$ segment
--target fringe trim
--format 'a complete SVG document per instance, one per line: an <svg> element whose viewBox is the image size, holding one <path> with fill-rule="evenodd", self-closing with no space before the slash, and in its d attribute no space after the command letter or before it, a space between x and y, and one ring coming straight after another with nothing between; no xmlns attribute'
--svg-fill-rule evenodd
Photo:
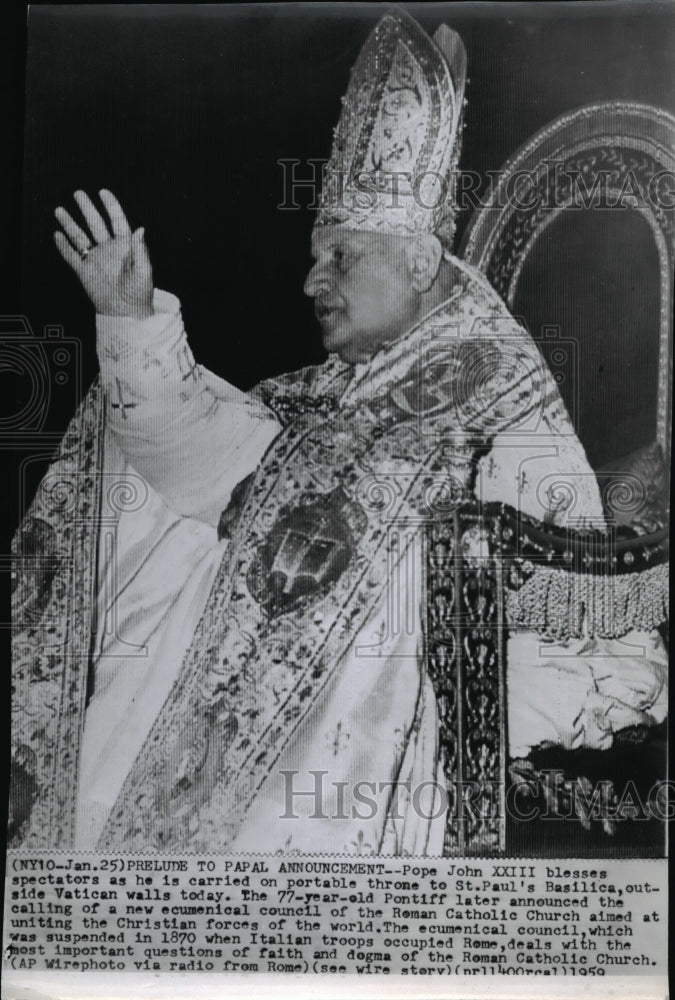
<svg viewBox="0 0 675 1000"><path fill-rule="evenodd" d="M555 568L537 567L531 577L516 591L506 592L506 615L509 626L527 628L554 639L588 637L618 638L634 629L650 631L668 619L669 597L669 563L667 562L637 573L600 576L575 573Z"/></svg>

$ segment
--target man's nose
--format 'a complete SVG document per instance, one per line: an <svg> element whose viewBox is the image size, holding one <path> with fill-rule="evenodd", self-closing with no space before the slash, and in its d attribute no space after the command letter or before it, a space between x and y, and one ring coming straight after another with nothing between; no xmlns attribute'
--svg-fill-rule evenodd
<svg viewBox="0 0 675 1000"><path fill-rule="evenodd" d="M329 285L329 280L326 265L316 261L310 270L305 281L304 288L304 292L307 296L316 297L319 293L328 289Z"/></svg>

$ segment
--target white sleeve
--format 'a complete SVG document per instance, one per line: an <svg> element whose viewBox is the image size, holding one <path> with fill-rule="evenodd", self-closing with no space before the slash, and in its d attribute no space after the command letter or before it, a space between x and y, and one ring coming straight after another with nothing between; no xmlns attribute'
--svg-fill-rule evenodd
<svg viewBox="0 0 675 1000"><path fill-rule="evenodd" d="M538 745L549 742L567 749L587 748L604 750L612 746L615 732L629 726L659 724L666 718L668 707L668 655L658 631L631 631L620 639L596 638L574 638L561 643L547 643L532 631L514 630L509 637L507 648L507 675L509 746L511 757L525 757Z"/></svg>
<svg viewBox="0 0 675 1000"><path fill-rule="evenodd" d="M188 345L178 300L170 293L154 290L154 315L143 320L126 317L98 315L96 319L98 357L106 399L107 427L130 462L176 513L199 519L216 526L235 486L253 470L280 429L275 417L262 404L198 365Z"/></svg>

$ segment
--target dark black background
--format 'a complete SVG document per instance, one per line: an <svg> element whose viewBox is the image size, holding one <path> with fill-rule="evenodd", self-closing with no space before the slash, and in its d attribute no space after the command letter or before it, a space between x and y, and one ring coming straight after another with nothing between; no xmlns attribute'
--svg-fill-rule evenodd
<svg viewBox="0 0 675 1000"><path fill-rule="evenodd" d="M22 307L37 332L46 323L64 324L66 334L82 340L85 383L94 373L93 313L77 283L54 250L52 211L57 204L72 205L72 190L110 188L119 196L134 226L145 224L157 285L175 292L181 299L188 333L199 361L244 388L263 377L322 359L318 328L301 288L308 266L312 212L277 210L284 196L280 158L327 157L350 67L367 35L386 7L378 4L213 6L84 7L33 6L29 20L26 119ZM488 176L533 132L564 111L595 101L619 98L643 101L675 110L675 20L664 5L567 3L563 4L408 4L413 15L431 32L444 20L460 32L468 51L469 75L462 166ZM71 405L65 393L49 420L64 423ZM623 403L635 410L635 386L626 380ZM460 217L459 236L468 217Z"/></svg>

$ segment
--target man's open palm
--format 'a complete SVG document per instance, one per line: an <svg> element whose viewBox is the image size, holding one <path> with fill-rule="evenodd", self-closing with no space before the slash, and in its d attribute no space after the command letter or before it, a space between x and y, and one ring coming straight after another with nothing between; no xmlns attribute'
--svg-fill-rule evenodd
<svg viewBox="0 0 675 1000"><path fill-rule="evenodd" d="M79 226L64 208L58 207L54 213L66 235L59 231L54 236L58 250L78 277L98 314L131 316L142 318L152 315L153 288L152 271L142 228L133 232L119 203L111 192L102 189L99 194L109 217L109 226L85 192L76 191L74 197L89 228L89 233Z"/></svg>

